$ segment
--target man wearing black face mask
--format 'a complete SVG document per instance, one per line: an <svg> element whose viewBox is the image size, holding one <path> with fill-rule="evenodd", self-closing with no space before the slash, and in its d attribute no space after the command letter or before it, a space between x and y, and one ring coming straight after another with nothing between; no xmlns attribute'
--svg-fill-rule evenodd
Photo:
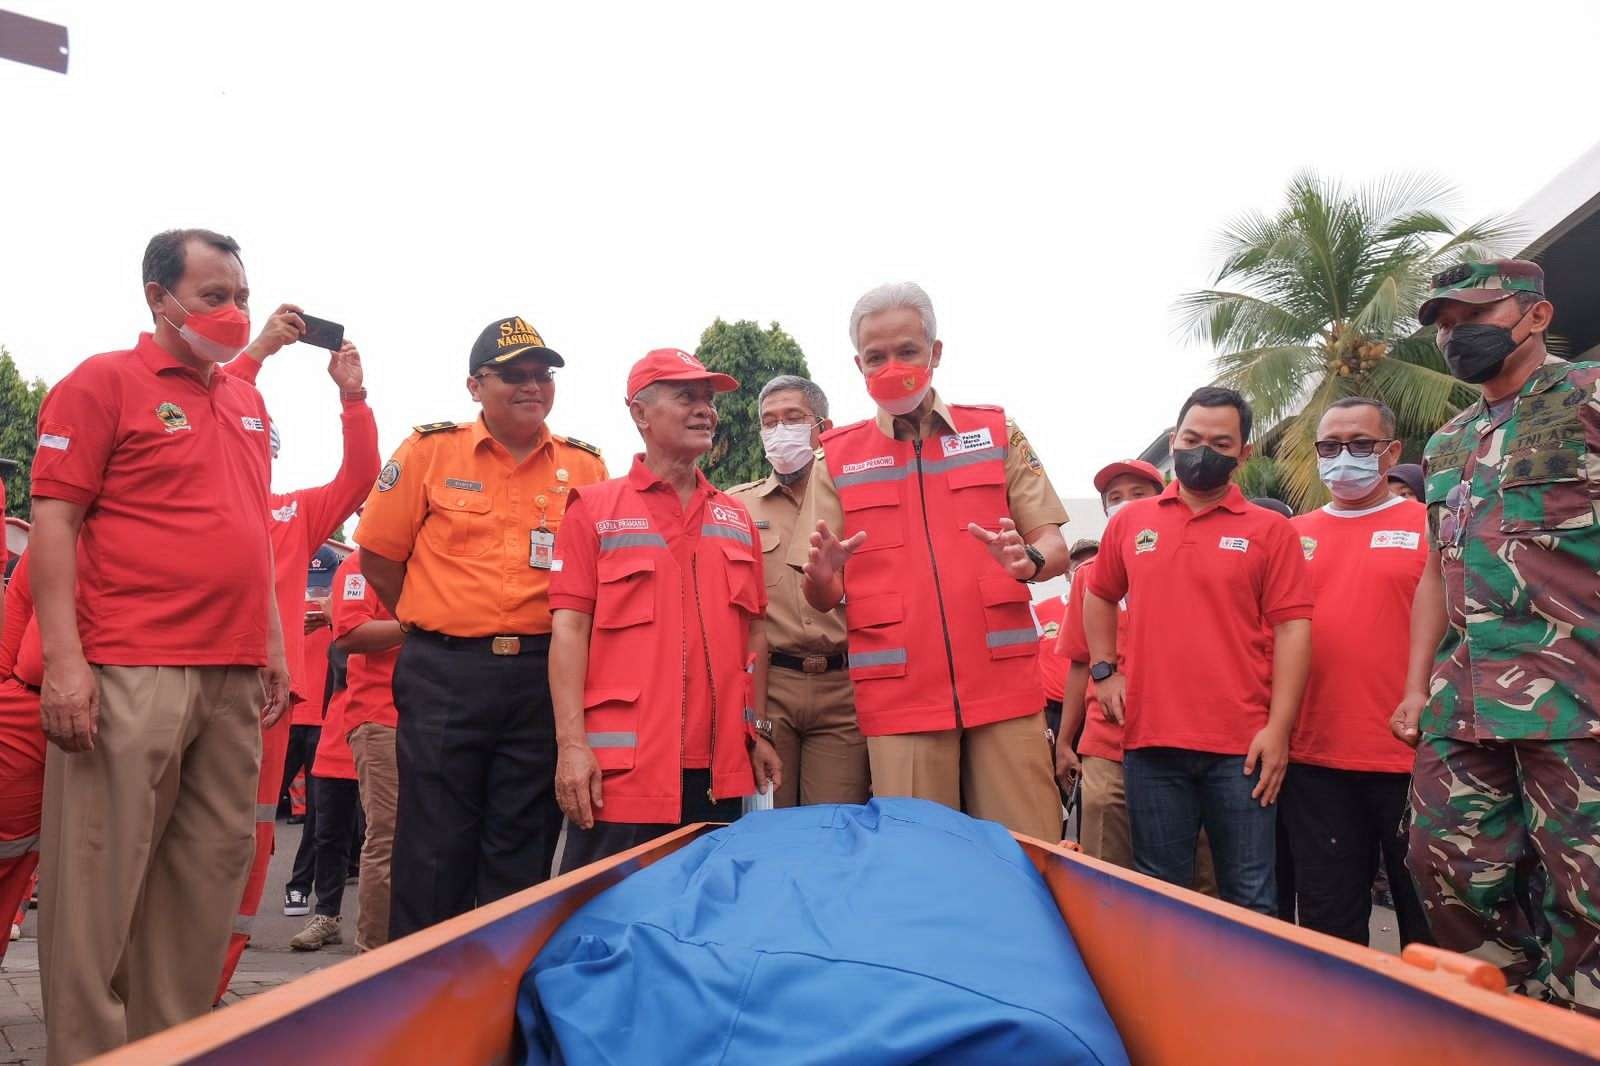
<svg viewBox="0 0 1600 1066"><path fill-rule="evenodd" d="M1268 915L1275 913L1275 802L1288 760L1288 744L1309 668L1311 608L1301 548L1287 518L1248 502L1229 479L1239 461L1249 456L1250 412L1248 403L1234 390L1209 387L1197 390L1184 404L1172 440L1176 480L1157 496L1131 502L1110 520L1088 581L1083 615L1093 677L1104 712L1125 724L1123 767L1135 869L1181 886L1191 884L1200 829L1209 836L1221 898ZM1137 607L1129 612L1125 649L1119 648L1117 603L1125 596ZM1139 667L1127 680L1117 668L1119 651Z"/></svg>
<svg viewBox="0 0 1600 1066"><path fill-rule="evenodd" d="M1436 433L1425 450L1424 473L1431 551L1413 602L1407 693L1390 722L1395 734L1416 748L1408 861L1438 945L1494 962L1514 990L1600 1016L1600 503L1600 362L1569 363L1549 355L1543 339L1555 312L1544 296L1543 271L1531 261L1503 260L1464 264L1437 276L1417 319L1432 326L1453 374L1482 388L1482 397ZM1517 900L1517 872L1536 861L1549 876L1543 903L1551 934L1540 935Z"/></svg>

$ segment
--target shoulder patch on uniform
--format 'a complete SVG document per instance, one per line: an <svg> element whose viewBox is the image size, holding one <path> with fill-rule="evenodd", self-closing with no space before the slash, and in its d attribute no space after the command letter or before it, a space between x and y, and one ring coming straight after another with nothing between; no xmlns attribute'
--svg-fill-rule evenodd
<svg viewBox="0 0 1600 1066"><path fill-rule="evenodd" d="M386 492L393 488L400 478L401 472L401 466L396 459L392 458L382 467L376 483L379 492Z"/></svg>
<svg viewBox="0 0 1600 1066"><path fill-rule="evenodd" d="M1037 476L1042 476L1044 472L1042 463L1024 434L1011 418L1007 416L1006 427L1008 431L1007 442L1010 448L1019 450L1022 458L1030 472Z"/></svg>
<svg viewBox="0 0 1600 1066"><path fill-rule="evenodd" d="M601 456L601 452L600 448L594 445L576 438L564 435L561 439L566 443L581 450L588 452L596 456Z"/></svg>
<svg viewBox="0 0 1600 1066"><path fill-rule="evenodd" d="M453 421L442 421L414 426L414 431L423 435L461 428L461 424Z"/></svg>

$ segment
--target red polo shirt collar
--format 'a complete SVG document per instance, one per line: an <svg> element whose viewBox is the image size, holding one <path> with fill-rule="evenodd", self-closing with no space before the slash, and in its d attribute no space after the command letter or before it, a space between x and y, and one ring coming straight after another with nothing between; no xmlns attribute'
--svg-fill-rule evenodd
<svg viewBox="0 0 1600 1066"><path fill-rule="evenodd" d="M673 488L646 465L645 456L641 453L636 453L627 476L632 487L641 492L649 491L659 485L664 490L676 492ZM695 495L708 495L713 492L714 488L701 470L696 468L696 484Z"/></svg>
<svg viewBox="0 0 1600 1066"><path fill-rule="evenodd" d="M1227 492L1218 502L1198 511L1193 512L1196 517L1217 509L1224 509L1236 514L1244 514L1248 504L1237 484L1230 483ZM1168 484L1158 498L1158 504L1164 505L1172 502L1187 509L1188 505L1179 496L1180 483L1175 480Z"/></svg>

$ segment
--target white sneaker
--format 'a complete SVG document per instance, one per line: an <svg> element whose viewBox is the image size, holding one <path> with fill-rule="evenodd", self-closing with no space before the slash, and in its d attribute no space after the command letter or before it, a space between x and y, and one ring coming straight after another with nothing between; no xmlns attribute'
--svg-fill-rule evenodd
<svg viewBox="0 0 1600 1066"><path fill-rule="evenodd" d="M11 927L10 938L11 941L17 941L21 939L22 933L22 926L17 923L13 923Z"/></svg>

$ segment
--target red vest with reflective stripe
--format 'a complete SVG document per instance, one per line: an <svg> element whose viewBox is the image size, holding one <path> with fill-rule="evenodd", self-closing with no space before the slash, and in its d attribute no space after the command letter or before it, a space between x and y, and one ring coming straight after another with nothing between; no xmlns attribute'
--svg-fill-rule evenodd
<svg viewBox="0 0 1600 1066"><path fill-rule="evenodd" d="M753 524L744 506L719 491L706 500L692 574L681 569L639 492L623 477L577 489L598 531L597 585L584 696L586 736L603 772L603 807L595 812L600 821L634 823L678 823L681 815L681 775L687 692L685 669L706 667L688 663L685 625L702 625L711 675L711 770L713 794L717 800L751 794L756 788L747 746L749 709L748 626L759 612L760 556L753 543Z"/></svg>
<svg viewBox="0 0 1600 1066"><path fill-rule="evenodd" d="M958 431L918 442L892 440L870 419L823 435L827 465L845 511L841 540L863 530L868 536L846 567L845 582L850 671L861 732L869 736L970 727L1032 714L1042 709L1045 699L1033 664L1037 637L1027 586L1011 577L967 529L970 521L992 531L1009 512L1004 461L1008 442L1004 412L996 406L951 406Z"/></svg>

